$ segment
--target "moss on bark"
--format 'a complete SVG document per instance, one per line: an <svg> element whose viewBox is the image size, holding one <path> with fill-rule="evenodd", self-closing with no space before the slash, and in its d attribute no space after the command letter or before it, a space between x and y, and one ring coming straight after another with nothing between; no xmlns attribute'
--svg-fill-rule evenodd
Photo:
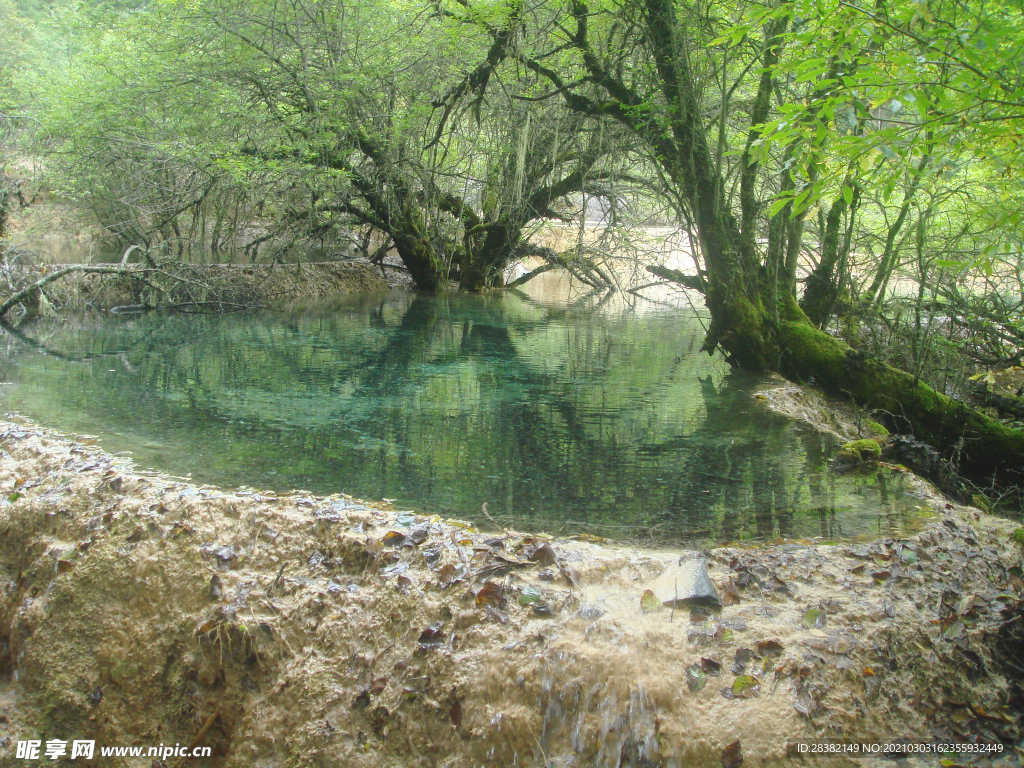
<svg viewBox="0 0 1024 768"><path fill-rule="evenodd" d="M833 393L849 397L859 404L885 414L885 419L900 432L910 432L941 450L947 458L952 458L967 477L990 479L1004 485L1024 483L1024 431L1014 429L937 391L905 372L856 352L838 340L804 322L785 321L780 324L782 355L781 372L788 377L804 381L812 380Z"/></svg>

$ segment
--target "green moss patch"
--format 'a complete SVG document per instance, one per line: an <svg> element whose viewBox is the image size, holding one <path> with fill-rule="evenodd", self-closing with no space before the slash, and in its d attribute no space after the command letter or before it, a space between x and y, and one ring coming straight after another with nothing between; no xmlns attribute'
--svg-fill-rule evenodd
<svg viewBox="0 0 1024 768"><path fill-rule="evenodd" d="M845 443L839 452L839 457L846 460L857 462L865 462L878 461L881 457L881 444L877 439L865 438Z"/></svg>

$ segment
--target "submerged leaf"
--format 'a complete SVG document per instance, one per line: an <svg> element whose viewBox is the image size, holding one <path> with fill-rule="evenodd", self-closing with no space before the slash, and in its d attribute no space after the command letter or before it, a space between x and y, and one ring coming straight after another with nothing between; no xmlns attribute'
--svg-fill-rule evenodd
<svg viewBox="0 0 1024 768"><path fill-rule="evenodd" d="M737 586L734 580L729 578L723 586L721 601L724 606L730 606L739 603L741 599L739 593Z"/></svg>
<svg viewBox="0 0 1024 768"><path fill-rule="evenodd" d="M489 607L500 608L504 600L504 589L498 584L494 582L487 582L479 591L476 596L476 606L480 608Z"/></svg>
<svg viewBox="0 0 1024 768"><path fill-rule="evenodd" d="M756 646L759 653L766 656L776 656L782 653L783 649L782 644L775 640L768 640L764 641L758 641Z"/></svg>
<svg viewBox="0 0 1024 768"><path fill-rule="evenodd" d="M702 657L701 660L701 667L703 671L709 675L716 676L720 674L722 666L720 662L710 658Z"/></svg>
<svg viewBox="0 0 1024 768"><path fill-rule="evenodd" d="M537 587L531 586L525 586L521 591L519 600L520 605L524 606L540 602L542 599L542 593Z"/></svg>
<svg viewBox="0 0 1024 768"><path fill-rule="evenodd" d="M451 706L449 708L449 717L451 721L457 728L461 725L463 717L463 710L460 702L453 694Z"/></svg>
<svg viewBox="0 0 1024 768"><path fill-rule="evenodd" d="M436 623L423 630L419 638L418 642L421 647L435 647L443 644L445 639L441 623Z"/></svg>
<svg viewBox="0 0 1024 768"><path fill-rule="evenodd" d="M554 610L547 602L538 602L533 605L533 611L534 615L547 618L554 615Z"/></svg>
<svg viewBox="0 0 1024 768"><path fill-rule="evenodd" d="M698 692L705 687L707 680L707 675L701 667L701 665L693 664L686 669L686 679L688 688L692 692Z"/></svg>
<svg viewBox="0 0 1024 768"><path fill-rule="evenodd" d="M549 543L544 542L535 548L532 552L527 554L527 559L542 565L549 565L556 562L556 553Z"/></svg>
<svg viewBox="0 0 1024 768"><path fill-rule="evenodd" d="M723 768L738 768L743 764L744 760L741 750L740 739L726 746L723 750L721 756L721 760Z"/></svg>
<svg viewBox="0 0 1024 768"><path fill-rule="evenodd" d="M732 695L738 698L748 698L756 696L759 692L760 686L758 679L749 675L740 675L734 682L732 688Z"/></svg>
<svg viewBox="0 0 1024 768"><path fill-rule="evenodd" d="M641 598L640 603L641 609L646 613L654 612L662 609L663 607L662 603L655 597L654 593L651 589L647 589Z"/></svg>
<svg viewBox="0 0 1024 768"><path fill-rule="evenodd" d="M803 715L812 715L817 709L818 705L810 695L805 692L799 692L793 706Z"/></svg>

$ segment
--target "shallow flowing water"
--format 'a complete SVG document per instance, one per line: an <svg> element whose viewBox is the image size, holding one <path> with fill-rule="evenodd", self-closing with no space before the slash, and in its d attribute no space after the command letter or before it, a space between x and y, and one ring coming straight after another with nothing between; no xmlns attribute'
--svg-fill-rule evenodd
<svg viewBox="0 0 1024 768"><path fill-rule="evenodd" d="M600 301L600 297L571 297L555 284L538 282L529 294L429 296L410 292L349 296L296 309L224 315L92 316L34 323L6 330L0 360L0 404L49 426L97 435L106 450L130 452L140 464L203 482L393 499L417 511L478 520L485 502L490 516L514 527L655 541L823 536L827 538L901 532L918 517L917 503L887 470L858 475L836 474L828 464L836 446L832 438L767 411L753 396L765 379L729 369L721 359L700 353L704 316L686 303Z"/></svg>

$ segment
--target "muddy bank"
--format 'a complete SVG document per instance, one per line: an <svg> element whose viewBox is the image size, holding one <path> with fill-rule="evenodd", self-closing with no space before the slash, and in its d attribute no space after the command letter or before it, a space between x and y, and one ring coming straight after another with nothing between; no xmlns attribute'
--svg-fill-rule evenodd
<svg viewBox="0 0 1024 768"><path fill-rule="evenodd" d="M341 293L382 291L408 284L408 276L393 269L386 269L387 277L383 276L380 268L363 260L274 265L200 264L171 264L155 267L128 263L117 273L94 273L72 272L44 286L41 299L37 293L26 303L33 314L46 314L64 310L156 307L176 304L262 306L298 299L320 298ZM19 289L70 265L46 264L11 269L11 285ZM10 289L2 291L1 302L14 292Z"/></svg>
<svg viewBox="0 0 1024 768"><path fill-rule="evenodd" d="M654 552L576 540L549 540L508 531L478 532L468 526L348 498L198 487L185 480L142 470L77 439L16 420L0 423L0 765L24 765L13 756L18 739L96 739L99 745L199 744L212 746L214 758L182 764L217 766L722 766L724 749L738 741L746 765L791 765L793 744L803 739L992 741L1020 742L1020 682L1008 674L994 635L1020 594L1020 549L1009 542L1011 524L944 501L917 483L917 493L935 509L936 519L910 540L833 545L796 541L751 548L719 547L702 553L723 607L718 614L662 605L665 584L678 577L682 552ZM150 760L104 758L101 765L158 765Z"/></svg>

